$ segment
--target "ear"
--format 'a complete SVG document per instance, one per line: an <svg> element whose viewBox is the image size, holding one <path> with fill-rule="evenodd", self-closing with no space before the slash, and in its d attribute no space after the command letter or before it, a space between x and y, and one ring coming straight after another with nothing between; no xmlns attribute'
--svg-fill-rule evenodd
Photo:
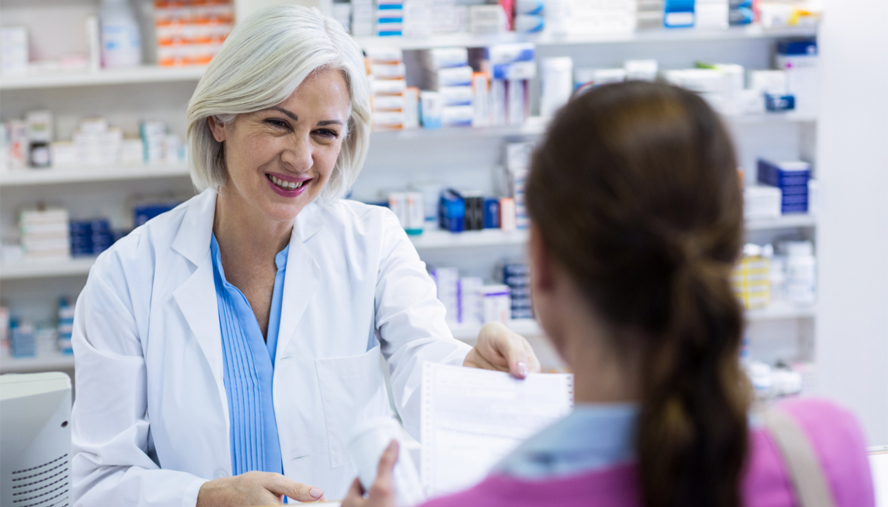
<svg viewBox="0 0 888 507"><path fill-rule="evenodd" d="M539 231L538 227L535 223L531 222L529 238L529 253L532 278L532 293L541 295L548 292L551 292L555 284L555 274L550 255Z"/></svg>
<svg viewBox="0 0 888 507"><path fill-rule="evenodd" d="M225 133L226 135L225 126L217 120L214 116L209 116L207 120L208 125L216 141L222 143L225 139Z"/></svg>

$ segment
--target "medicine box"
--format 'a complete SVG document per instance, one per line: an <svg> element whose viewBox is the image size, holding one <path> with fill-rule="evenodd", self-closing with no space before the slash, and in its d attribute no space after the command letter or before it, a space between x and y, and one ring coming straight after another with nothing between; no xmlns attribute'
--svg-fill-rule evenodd
<svg viewBox="0 0 888 507"><path fill-rule="evenodd" d="M781 195L781 210L782 214L793 213L806 213L808 209L808 183L810 179L810 166L807 162L801 161L772 162L760 158L758 164L758 182L779 188Z"/></svg>

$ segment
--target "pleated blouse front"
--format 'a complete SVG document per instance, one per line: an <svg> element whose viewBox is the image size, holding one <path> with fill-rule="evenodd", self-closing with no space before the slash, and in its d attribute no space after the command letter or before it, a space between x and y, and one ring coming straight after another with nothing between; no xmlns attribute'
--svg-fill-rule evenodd
<svg viewBox="0 0 888 507"><path fill-rule="evenodd" d="M211 241L211 253L214 264L214 276L223 351L224 383L229 408L232 475L237 475L252 471L283 473L282 459L273 402L273 375L280 320L288 246L275 256L277 269L268 324L267 339L263 338L260 327L248 301L241 291L226 280L217 240L214 234Z"/></svg>

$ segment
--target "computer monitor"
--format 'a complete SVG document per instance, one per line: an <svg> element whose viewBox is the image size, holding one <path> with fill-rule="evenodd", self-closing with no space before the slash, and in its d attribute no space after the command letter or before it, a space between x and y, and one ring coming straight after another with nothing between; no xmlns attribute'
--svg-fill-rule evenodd
<svg viewBox="0 0 888 507"><path fill-rule="evenodd" d="M0 376L0 505L8 507L38 506L43 507L70 505L70 476L69 467L71 447L71 437L69 421L72 403L70 378L63 372L31 374L9 374Z"/></svg>

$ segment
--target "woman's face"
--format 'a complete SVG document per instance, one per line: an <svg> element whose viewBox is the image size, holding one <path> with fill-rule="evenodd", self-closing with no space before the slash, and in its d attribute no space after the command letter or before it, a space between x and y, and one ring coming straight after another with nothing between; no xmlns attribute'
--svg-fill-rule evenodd
<svg viewBox="0 0 888 507"><path fill-rule="evenodd" d="M349 89L341 70L320 69L309 76L286 101L276 106L253 113L237 115L233 122L223 125L210 118L209 125L217 141L225 143L225 156L228 178L223 191L242 204L259 210L274 221L291 221L303 208L317 197L328 182L346 136L350 105Z"/></svg>

